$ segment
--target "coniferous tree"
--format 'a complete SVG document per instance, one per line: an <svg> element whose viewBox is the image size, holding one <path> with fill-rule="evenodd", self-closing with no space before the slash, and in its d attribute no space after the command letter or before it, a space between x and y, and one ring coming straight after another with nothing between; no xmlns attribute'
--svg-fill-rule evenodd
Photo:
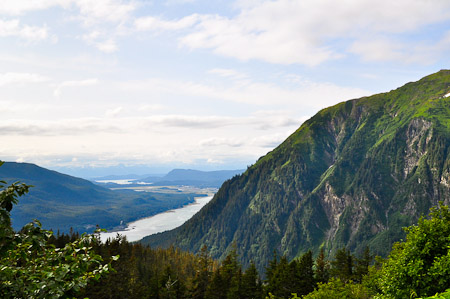
<svg viewBox="0 0 450 299"><path fill-rule="evenodd" d="M305 295L313 291L316 285L314 277L314 272L313 267L314 263L311 250L300 256L298 263L298 276L300 279L299 289L295 291L299 295Z"/></svg>
<svg viewBox="0 0 450 299"><path fill-rule="evenodd" d="M322 247L316 259L315 264L315 281L318 283L326 283L329 281L330 273L330 265L328 260L326 259L323 247Z"/></svg>
<svg viewBox="0 0 450 299"><path fill-rule="evenodd" d="M199 254L198 255L198 262L199 268L194 279L193 284L192 294L192 298L197 299L204 299L207 288L211 278L211 263L208 251L206 245L203 245Z"/></svg>
<svg viewBox="0 0 450 299"><path fill-rule="evenodd" d="M266 287L266 292L278 297L284 298L288 298L293 292L292 284L293 280L293 274L294 274L293 270L296 266L296 261L288 263L287 259L284 255L280 260L276 267L274 272Z"/></svg>
<svg viewBox="0 0 450 299"><path fill-rule="evenodd" d="M336 252L334 260L331 261L331 275L336 278L338 278L344 282L350 281L353 277L353 257L349 250L348 251L345 247L340 249Z"/></svg>
<svg viewBox="0 0 450 299"><path fill-rule="evenodd" d="M359 258L356 258L356 262L354 274L354 278L356 282L362 282L362 280L363 276L367 274L369 270L369 266L370 266L373 260L373 255L371 255L370 250L368 246L366 246L365 249L362 254Z"/></svg>
<svg viewBox="0 0 450 299"><path fill-rule="evenodd" d="M252 262L249 267L242 276L241 290L240 299L253 299L262 298L263 296L262 288L262 284L258 273L255 264Z"/></svg>
<svg viewBox="0 0 450 299"><path fill-rule="evenodd" d="M270 260L266 268L266 273L265 271L266 277L266 281L264 281L268 284L270 284L270 282L273 278L273 276L275 272L278 265L278 255L275 249L274 251L272 260Z"/></svg>
<svg viewBox="0 0 450 299"><path fill-rule="evenodd" d="M242 295L241 296L242 288L242 269L239 267L233 276L230 285L229 289L227 293L227 299L240 299Z"/></svg>
<svg viewBox="0 0 450 299"><path fill-rule="evenodd" d="M172 299L183 298L185 294L185 287L183 283L179 280L176 274L172 269L169 264L164 271L163 275L160 279L160 299Z"/></svg>
<svg viewBox="0 0 450 299"><path fill-rule="evenodd" d="M210 284L209 284L205 294L205 298L212 299L226 299L226 294L224 286L224 280L221 273L220 268L218 268L214 273L211 280Z"/></svg>

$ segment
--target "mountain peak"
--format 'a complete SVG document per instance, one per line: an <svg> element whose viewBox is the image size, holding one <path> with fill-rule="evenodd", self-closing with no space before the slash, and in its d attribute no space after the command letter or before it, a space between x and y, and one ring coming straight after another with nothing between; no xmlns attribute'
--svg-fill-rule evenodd
<svg viewBox="0 0 450 299"><path fill-rule="evenodd" d="M445 97L450 91L450 71L443 70L415 82L411 82L389 92L347 101L322 110L307 121L278 147L260 159L243 174L225 183L207 206L183 226L173 231L150 237L144 241L154 246L172 244L197 252L204 243L210 248L213 257L222 258L235 243L245 266L252 260L261 268L271 258L274 249L291 259L310 249L317 252L321 246L331 253L344 246L358 253L368 246L376 253L384 256L394 242L405 236L402 227L411 225L439 201L450 203L450 112L449 97Z"/></svg>

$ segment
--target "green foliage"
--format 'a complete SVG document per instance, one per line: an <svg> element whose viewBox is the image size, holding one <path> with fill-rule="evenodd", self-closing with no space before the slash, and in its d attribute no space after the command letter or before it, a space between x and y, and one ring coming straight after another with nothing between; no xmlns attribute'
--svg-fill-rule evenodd
<svg viewBox="0 0 450 299"><path fill-rule="evenodd" d="M24 184L14 183L10 185L5 187L6 183L5 181L0 181L0 188L2 189L0 192L0 255L6 254L4 253L13 247L14 230L12 229L11 222L10 213L13 207L13 205L18 203L18 198L28 192L30 186ZM0 166L4 163L0 160Z"/></svg>
<svg viewBox="0 0 450 299"><path fill-rule="evenodd" d="M356 261L353 273L353 280L357 282L361 283L365 275L367 275L369 271L369 266L372 264L374 257L370 252L370 251L369 247L366 247L361 256L356 258Z"/></svg>
<svg viewBox="0 0 450 299"><path fill-rule="evenodd" d="M315 264L315 281L318 283L327 283L329 279L330 275L330 265L327 259L326 259L323 247L322 247L316 259Z"/></svg>
<svg viewBox="0 0 450 299"><path fill-rule="evenodd" d="M266 274L267 277L265 289L267 294L271 294L275 298L288 298L291 294L295 293L299 295L304 295L313 291L316 284L315 278L315 273L313 269L314 263L311 251L308 251L297 260L295 259L290 262L288 262L286 257L282 257L278 263L276 254L273 260L267 269Z"/></svg>
<svg viewBox="0 0 450 299"><path fill-rule="evenodd" d="M424 298L422 299L450 299L450 289L446 290L445 292L438 294L435 295L430 297Z"/></svg>
<svg viewBox="0 0 450 299"><path fill-rule="evenodd" d="M86 297L100 299L107 298L170 298L174 297L178 298L192 298L197 286L195 282L198 273L205 266L198 262L204 257L186 252L180 250L172 247L167 249L153 249L138 243L130 243L123 237L119 236L104 243L100 243L94 249L97 254L101 255L105 261L110 261L111 257L116 255L120 255L120 259L114 263L114 267L115 271L99 281L89 285L80 293L79 298L84 298ZM209 271L213 270L216 266L216 262L213 261L206 255Z"/></svg>
<svg viewBox="0 0 450 299"><path fill-rule="evenodd" d="M407 235L406 241L394 245L393 249L388 258L382 267L379 279L379 286L382 292L389 298L414 298L422 296L429 296L447 289L450 285L450 212L448 207L442 204L437 208L432 208L428 219L423 217L419 221L419 223L406 229Z"/></svg>
<svg viewBox="0 0 450 299"><path fill-rule="evenodd" d="M204 245L198 255L198 264L199 268L196 272L193 282L193 286L191 294L192 298L197 299L201 299L205 298L205 294L211 278L212 264L206 245Z"/></svg>
<svg viewBox="0 0 450 299"><path fill-rule="evenodd" d="M353 256L350 251L345 248L341 248L336 252L334 260L331 261L331 270L330 272L332 276L337 278L341 281L346 282L350 281L353 277L353 268L354 264L353 260Z"/></svg>
<svg viewBox="0 0 450 299"><path fill-rule="evenodd" d="M343 282L339 279L331 279L328 283L324 284L320 283L317 288L318 289L301 298L306 299L326 299L335 298L358 299L365 299L371 298L367 289L362 284L346 283ZM293 299L298 299L297 295L290 298Z"/></svg>
<svg viewBox="0 0 450 299"><path fill-rule="evenodd" d="M95 235L84 235L79 239L68 243L62 248L57 248L50 243L52 232L43 230L39 221L35 221L24 226L20 232L15 233L11 227L10 214L13 204L17 204L18 198L27 192L30 186L22 184L13 184L6 187L2 185L0 196L0 292L1 298L54 298L74 296L80 289L86 287L91 279L97 280L111 269L109 264L103 265L101 257L93 252L91 247L99 241ZM118 258L113 256L113 260Z"/></svg>
<svg viewBox="0 0 450 299"><path fill-rule="evenodd" d="M263 290L262 283L254 263L251 263L249 267L245 272L242 277L240 296L241 299L253 299L262 298L263 294Z"/></svg>

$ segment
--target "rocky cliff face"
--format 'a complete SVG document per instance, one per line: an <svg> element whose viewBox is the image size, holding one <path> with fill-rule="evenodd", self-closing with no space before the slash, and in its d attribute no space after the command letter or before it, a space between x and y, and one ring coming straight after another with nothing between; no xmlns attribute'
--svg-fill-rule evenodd
<svg viewBox="0 0 450 299"><path fill-rule="evenodd" d="M196 252L205 243L214 257L221 258L235 243L244 266L252 259L261 269L271 257L274 248L291 259L310 249L316 251L323 246L331 253L337 249L346 246L354 251L361 251L367 244L375 253L383 255L389 251L392 243L403 237L402 227L410 225L440 200L450 204L450 151L450 98L446 97L450 90L450 71L441 71L417 82L411 83L391 92L345 102L323 110L306 122L281 145L259 160L243 174L235 177L224 184L211 202L198 214L184 225L176 230L147 238L143 242L156 246L173 244Z"/></svg>

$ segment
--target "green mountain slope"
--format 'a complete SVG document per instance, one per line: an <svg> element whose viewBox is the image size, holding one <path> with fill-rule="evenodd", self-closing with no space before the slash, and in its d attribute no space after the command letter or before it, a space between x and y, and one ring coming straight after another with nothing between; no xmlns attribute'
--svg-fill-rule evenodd
<svg viewBox="0 0 450 299"><path fill-rule="evenodd" d="M253 259L260 269L272 258L274 249L291 259L310 249L317 251L322 245L331 253L345 245L354 252L359 252L367 245L377 254L385 255L393 243L404 236L402 228L413 223L439 201L450 203L450 98L445 96L450 93L450 71L442 71L390 92L348 101L323 110L307 121L281 145L260 159L244 173L224 183L211 202L189 221L173 231L147 237L143 242L156 246L167 246L171 244L196 252L204 243L210 248L213 257L221 259L234 244L245 266Z"/></svg>
<svg viewBox="0 0 450 299"><path fill-rule="evenodd" d="M14 229L19 229L24 225L34 219L40 220L45 228L68 232L71 228L79 232L92 231L98 223L102 228L111 229L124 223L163 212L170 209L177 208L192 202L197 194L166 194L151 192L136 192L129 190L117 190L113 191L94 184L89 181L52 171L33 164L6 162L0 168L0 179L12 183L18 181L34 186L29 193L20 198L19 204L12 211L12 220Z"/></svg>

